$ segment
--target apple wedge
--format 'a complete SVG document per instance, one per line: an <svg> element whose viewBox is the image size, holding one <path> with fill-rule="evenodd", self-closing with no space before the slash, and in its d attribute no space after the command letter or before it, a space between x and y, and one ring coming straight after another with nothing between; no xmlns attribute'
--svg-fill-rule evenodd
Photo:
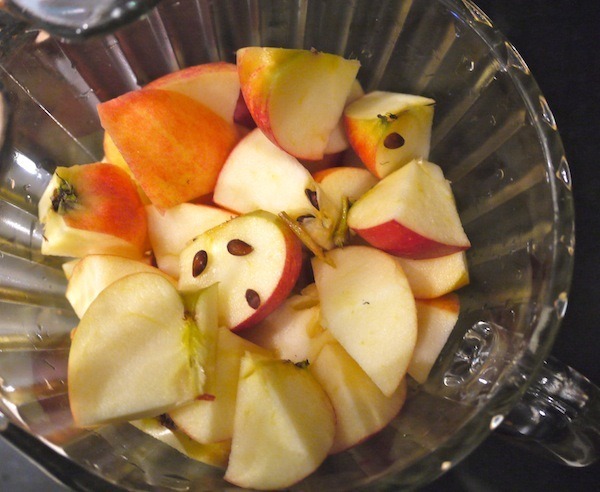
<svg viewBox="0 0 600 492"><path fill-rule="evenodd" d="M344 123L348 140L356 153L371 172L379 178L383 178L412 160L418 158L427 159L429 155L431 132L435 100L416 95L379 91L374 91L357 99L344 109Z"/></svg>
<svg viewBox="0 0 600 492"><path fill-rule="evenodd" d="M434 258L417 260L397 257L397 259L405 273L414 296L418 299L433 299L439 297L456 290L468 284L470 280L467 261L465 252L460 252Z"/></svg>
<svg viewBox="0 0 600 492"><path fill-rule="evenodd" d="M311 160L321 159L327 147L330 136L338 123L360 66L358 60L348 60L336 55L307 50L261 47L248 47L237 50L237 64L242 92L249 111L257 125L269 139L293 156Z"/></svg>
<svg viewBox="0 0 600 492"><path fill-rule="evenodd" d="M113 254L138 259L143 258L148 248L147 223L143 204L138 194L136 185L124 170L114 165L106 163L92 163L68 167L57 167L38 204L38 213L40 221L44 227L44 238L41 248L42 254L75 257L82 257L89 254Z"/></svg>
<svg viewBox="0 0 600 492"><path fill-rule="evenodd" d="M384 395L381 391L340 344L335 341L331 343L325 343L314 360L309 364L309 369L326 392L333 406L336 417L336 429L334 442L330 451L331 454L343 451L363 441L382 429L400 412L406 397L406 383L404 379L389 397Z"/></svg>
<svg viewBox="0 0 600 492"><path fill-rule="evenodd" d="M238 139L237 131L234 126L204 105L189 97L174 91L155 89L143 89L127 93L98 105L98 112L102 126L111 137L141 187L151 202L158 207L165 209L193 199L213 191L219 171Z"/></svg>
<svg viewBox="0 0 600 492"><path fill-rule="evenodd" d="M324 193L330 198L333 203L341 204L344 197L353 203L357 200L377 183L378 179L366 169L346 166L339 166L326 169L319 171L314 174L315 181L319 183Z"/></svg>
<svg viewBox="0 0 600 492"><path fill-rule="evenodd" d="M253 343L271 351L279 358L297 363L308 360L311 349L312 341L322 330L319 324L319 317L320 311L318 303L303 295L294 295L285 300L280 306L259 324L244 331L242 336Z"/></svg>
<svg viewBox="0 0 600 492"><path fill-rule="evenodd" d="M263 319L270 313L289 295L299 276L302 264L302 246L299 240L279 218L271 213L260 210L239 216L196 237L180 254L180 271L178 287L183 292L191 292L219 282L219 323L234 331L250 327Z"/></svg>
<svg viewBox="0 0 600 492"><path fill-rule="evenodd" d="M270 489L283 489L293 485L317 469L326 457L332 445L335 431L335 417L333 409L326 394L307 368L298 366L290 362L247 353L243 358L241 364L231 452L228 466L224 478L231 483L246 488L263 490Z"/></svg>
<svg viewBox="0 0 600 492"><path fill-rule="evenodd" d="M417 339L417 322L415 301L404 273L394 257L380 250L366 246L349 246L328 251L325 260L314 258L312 262L316 287L318 291L321 309L321 323L345 349L387 397L392 395L397 389L406 372Z"/></svg>
<svg viewBox="0 0 600 492"><path fill-rule="evenodd" d="M233 218L236 214L217 207L201 204L183 203L162 211L153 205L146 206L149 239L158 267L163 271L174 278L179 278L179 256L181 252L194 237L203 233L212 228Z"/></svg>
<svg viewBox="0 0 600 492"><path fill-rule="evenodd" d="M285 152L271 142L260 129L255 129L242 139L230 154L219 176L215 189L213 198L216 204L239 213L245 213L257 210L263 210L276 214L284 211L294 220L301 221L313 239L322 247L328 249L333 247L332 238L333 231L338 219L338 205L330 201L305 167L294 157Z"/></svg>
<svg viewBox="0 0 600 492"><path fill-rule="evenodd" d="M348 149L349 145L344 123L343 113L338 123L330 135L328 141L327 145L324 151L324 155L338 154ZM364 91L359 81L355 79L345 102L345 107L358 99L364 95Z"/></svg>
<svg viewBox="0 0 600 492"><path fill-rule="evenodd" d="M100 292L117 280L130 274L144 272L162 275L176 287L177 281L169 277L158 269L150 265L133 259L112 255L91 254L86 256L79 261L73 269L67 285L66 296L78 317L81 318Z"/></svg>
<svg viewBox="0 0 600 492"><path fill-rule="evenodd" d="M167 413L163 414L158 417L142 419L129 422L135 427L141 431L166 444L191 459L213 466L223 469L227 466L231 445L231 441L223 441L210 444L202 444L192 439L174 425Z"/></svg>
<svg viewBox="0 0 600 492"><path fill-rule="evenodd" d="M158 78L146 85L143 89L160 89L178 92L191 98L203 104L226 121L233 124L234 120L234 114L240 94L240 83L236 65L225 62L212 62L184 68Z"/></svg>
<svg viewBox="0 0 600 492"><path fill-rule="evenodd" d="M423 259L443 256L466 250L470 247L470 243L463 229L450 184L445 178L440 167L430 162L421 160L414 160L384 178L353 204L348 214L348 226L373 246L395 255L415 259Z"/></svg>
<svg viewBox="0 0 600 492"><path fill-rule="evenodd" d="M185 315L185 307L175 287L164 276L152 273L135 273L116 281L100 293L84 314L74 334L68 360L68 388L71 411L77 427L92 427L107 423L132 420L155 416L192 400L202 393L205 376L201 360L198 356L198 347L202 343L196 324Z"/></svg>
<svg viewBox="0 0 600 492"><path fill-rule="evenodd" d="M421 300L416 301L418 324L418 333L416 346L408 368L408 374L419 383L425 382L435 362L447 341L450 334L456 325L460 312L460 301L458 295L451 293L435 299Z"/></svg>
<svg viewBox="0 0 600 492"><path fill-rule="evenodd" d="M231 439L233 434L233 427L241 360L246 351L269 356L269 352L237 335L226 328L219 327L217 333L216 351L213 371L209 373L206 382L204 396L192 402L170 411L170 416L178 428L197 442L207 444L216 443Z"/></svg>

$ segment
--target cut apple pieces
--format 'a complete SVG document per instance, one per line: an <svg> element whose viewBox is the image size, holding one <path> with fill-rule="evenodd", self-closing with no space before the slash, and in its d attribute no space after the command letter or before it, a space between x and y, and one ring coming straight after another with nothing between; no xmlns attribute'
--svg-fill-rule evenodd
<svg viewBox="0 0 600 492"><path fill-rule="evenodd" d="M404 403L406 396L406 383L404 379L389 397L384 395L369 377L339 343L334 341L329 343L325 343L314 360L309 364L309 369L326 392L333 406L336 417L336 429L334 441L330 453L337 453L345 450L363 441L382 429L398 414Z"/></svg>
<svg viewBox="0 0 600 492"><path fill-rule="evenodd" d="M188 457L206 464L223 469L227 467L231 445L231 441L223 441L210 444L202 444L194 440L176 427L172 422L167 414L163 414L155 418L148 418L136 420L131 422L132 425L143 432L164 443Z"/></svg>
<svg viewBox="0 0 600 492"><path fill-rule="evenodd" d="M195 441L206 444L215 443L231 439L233 434L233 427L241 360L246 351L269 356L269 352L237 335L226 328L220 327L217 332L218 340L216 344L216 349L214 370L208 374L203 397L192 402L170 411L170 416L178 427Z"/></svg>
<svg viewBox="0 0 600 492"><path fill-rule="evenodd" d="M241 364L231 452L228 466L224 478L235 485L253 489L283 489L293 485L317 469L327 456L333 442L335 431L335 418L334 411L326 394L307 368L289 362L248 353L243 358Z"/></svg>
<svg viewBox="0 0 600 492"><path fill-rule="evenodd" d="M166 210L161 210L152 205L148 205L146 209L148 224L148 234L150 242L158 267L163 271L174 278L179 278L179 257L181 252L195 236L199 235L214 227L227 221L236 216L235 213L216 207L208 205L188 203L182 203Z"/></svg>
<svg viewBox="0 0 600 492"><path fill-rule="evenodd" d="M240 84L236 65L225 62L213 62L187 67L163 76L147 84L143 89L160 89L174 91L189 97L201 103L229 123L234 124L234 114L240 94Z"/></svg>
<svg viewBox="0 0 600 492"><path fill-rule="evenodd" d="M270 350L279 358L297 363L308 360L311 349L312 339L318 335L322 330L319 324L319 308L318 301L312 301L308 296L300 295L294 295L285 300L280 306L260 323L253 327L243 331L243 337L264 348Z"/></svg>
<svg viewBox="0 0 600 492"><path fill-rule="evenodd" d="M115 144L142 189L153 204L163 209L188 201L213 191L219 171L238 139L235 127L204 105L189 97L175 91L155 89L144 89L127 93L98 105L98 111L101 124Z"/></svg>
<svg viewBox="0 0 600 492"><path fill-rule="evenodd" d="M299 276L302 264L302 247L300 241L278 217L266 211L257 211L237 217L198 236L181 252L180 261L179 289L183 292L191 292L219 282L219 323L234 331L250 327L263 319L270 313L289 295Z"/></svg>
<svg viewBox="0 0 600 492"><path fill-rule="evenodd" d="M69 398L75 424L80 427L92 427L107 423L131 420L155 416L192 400L202 393L205 376L202 361L198 358L199 333L194 322L185 315L185 307L175 287L164 276L152 273L135 273L116 281L100 293L84 314L73 337L68 364Z"/></svg>
<svg viewBox="0 0 600 492"><path fill-rule="evenodd" d="M382 251L366 246L350 246L332 250L326 253L329 263L315 257L312 264L321 307L321 323L352 357L386 396L392 395L397 389L406 372L417 339L417 322L415 301L404 273L395 258Z"/></svg>
<svg viewBox="0 0 600 492"><path fill-rule="evenodd" d="M427 159L429 155L431 132L435 100L416 95L379 91L374 91L359 98L344 109L344 122L348 141L367 168L378 178L383 178L412 160L418 158Z"/></svg>
<svg viewBox="0 0 600 492"><path fill-rule="evenodd" d="M113 255L88 255L78 261L72 271L67 287L66 296L78 317L82 317L89 306L99 294L103 290L117 280L130 274L144 272L162 275L176 287L177 281L169 277L157 268L145 263L127 258Z"/></svg>
<svg viewBox="0 0 600 492"><path fill-rule="evenodd" d="M267 139L260 129L255 129L240 141L228 158L219 176L215 189L213 199L219 206L241 213L263 210L276 214L284 211L294 220L302 223L309 235L320 247L328 249L333 248L332 235L339 216L338 205L330 201L305 167L295 158L282 150Z"/></svg>
<svg viewBox="0 0 600 492"><path fill-rule="evenodd" d="M414 296L418 299L433 299L439 297L456 290L468 284L470 280L467 261L465 252L459 252L448 255L434 258L417 260L398 257L398 261L405 273Z"/></svg>
<svg viewBox="0 0 600 492"><path fill-rule="evenodd" d="M56 168L52 178L41 197L38 206L39 218L44 227L44 238L41 248L42 254L59 256L82 257L89 254L113 254L142 260L148 248L147 223L143 204L138 194L136 186L130 177L123 169L108 163L90 163L90 164Z"/></svg>
<svg viewBox="0 0 600 492"><path fill-rule="evenodd" d="M249 111L257 125L270 140L295 157L313 160L322 159L332 132L338 123L360 66L358 60L348 60L336 55L307 50L257 47L248 47L237 50L237 64L242 92Z"/></svg>
<svg viewBox="0 0 600 492"><path fill-rule="evenodd" d="M451 293L435 299L416 301L418 324L418 336L413 356L408 367L408 374L419 383L424 383L456 324L460 313L460 301L458 295Z"/></svg>
<svg viewBox="0 0 600 492"><path fill-rule="evenodd" d="M325 155L338 154L348 149L349 145L344 123L343 113L338 123L330 135L327 145L324 151ZM359 81L355 79L352 85L346 100L345 105L346 106L355 101L364 95L364 91Z"/></svg>
<svg viewBox="0 0 600 492"><path fill-rule="evenodd" d="M383 179L354 203L348 214L348 226L374 247L398 256L416 259L434 258L466 250L470 247L470 243L463 229L451 188L440 167L428 161L414 160Z"/></svg>

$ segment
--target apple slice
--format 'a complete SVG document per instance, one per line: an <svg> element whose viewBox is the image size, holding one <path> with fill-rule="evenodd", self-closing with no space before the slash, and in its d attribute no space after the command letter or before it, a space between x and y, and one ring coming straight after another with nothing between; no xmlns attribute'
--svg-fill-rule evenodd
<svg viewBox="0 0 600 492"><path fill-rule="evenodd" d="M407 389L404 378L398 387L389 397L384 395L381 391L338 342L324 344L318 355L309 365L309 369L326 392L334 408L336 419L336 431L334 441L330 453L337 453L345 450L363 441L382 429L398 414L404 403Z"/></svg>
<svg viewBox="0 0 600 492"><path fill-rule="evenodd" d="M359 98L344 109L344 121L347 137L352 147L368 169L378 178L382 178L416 158L428 159L435 100L414 95L380 91L374 91Z"/></svg>
<svg viewBox="0 0 600 492"><path fill-rule="evenodd" d="M325 155L337 154L346 150L349 146L348 138L347 137L344 122L343 113L338 123L330 135L327 145L324 151ZM358 99L364 95L364 91L359 81L355 79L345 102L345 107Z"/></svg>
<svg viewBox="0 0 600 492"><path fill-rule="evenodd" d="M290 362L247 353L243 358L241 364L231 453L224 479L243 488L260 489L283 489L293 485L317 469L326 457L333 442L335 430L335 417L333 409L326 394L307 368L298 366Z"/></svg>
<svg viewBox="0 0 600 492"><path fill-rule="evenodd" d="M334 247L331 238L338 216L337 204L333 204L322 191L309 172L298 160L269 141L260 129L255 129L242 139L230 154L219 176L215 189L213 198L216 204L239 213L245 213L257 210L263 210L276 214L284 211L294 220L300 220L317 243L327 249Z"/></svg>
<svg viewBox="0 0 600 492"><path fill-rule="evenodd" d="M398 261L405 273L414 296L418 299L433 299L458 289L469 284L470 280L467 261L465 252L460 252L435 258L416 260L398 257Z"/></svg>
<svg viewBox="0 0 600 492"><path fill-rule="evenodd" d="M289 295L299 276L302 263L302 245L289 228L275 215L261 210L239 216L198 236L181 252L180 263L179 289L183 292L191 292L219 282L219 323L234 331L250 327L263 319L270 313Z"/></svg>
<svg viewBox="0 0 600 492"><path fill-rule="evenodd" d="M233 427L241 360L246 351L269 356L269 352L237 335L226 328L220 327L217 332L218 340L216 344L215 366L213 371L207 377L204 396L192 402L170 411L170 415L177 427L197 442L206 444L215 443L231 439L233 434Z"/></svg>
<svg viewBox="0 0 600 492"><path fill-rule="evenodd" d="M415 259L423 259L443 256L465 250L470 247L470 243L463 229L450 184L445 178L440 167L428 161L414 160L383 179L354 203L348 214L348 226L373 246L395 255Z"/></svg>
<svg viewBox="0 0 600 492"><path fill-rule="evenodd" d="M182 203L166 210L161 210L151 204L146 207L149 240L158 266L161 270L174 278L179 278L179 256L181 252L194 237L212 228L233 218L236 214L210 205L186 203Z"/></svg>
<svg viewBox="0 0 600 492"><path fill-rule="evenodd" d="M311 348L312 339L319 334L322 330L319 324L319 316L320 312L318 300L313 300L304 295L294 295L285 300L278 308L257 325L244 331L242 336L260 346L270 350L279 358L297 363L308 360Z"/></svg>
<svg viewBox="0 0 600 492"><path fill-rule="evenodd" d="M413 356L408 367L408 374L421 384L425 382L435 362L447 341L450 334L456 325L460 311L460 301L458 295L451 293L435 299L416 301L418 324L418 336Z"/></svg>
<svg viewBox="0 0 600 492"><path fill-rule="evenodd" d="M327 168L314 174L314 179L319 184L326 195L328 195L332 202L337 204L341 204L344 197L353 203L357 200L378 182L378 179L366 169L346 166Z"/></svg>
<svg viewBox="0 0 600 492"><path fill-rule="evenodd" d="M39 218L44 227L44 239L41 250L44 255L82 257L88 254L101 253L120 255L141 260L148 249L147 222L143 204L137 192L136 185L125 171L114 165L106 163L93 163L68 167L58 167L40 199L38 207Z"/></svg>
<svg viewBox="0 0 600 492"><path fill-rule="evenodd" d="M236 65L224 62L212 62L184 68L163 76L147 84L143 89L159 89L175 91L187 96L201 103L229 123L234 124L234 114L240 94L240 84Z"/></svg>
<svg viewBox="0 0 600 492"><path fill-rule="evenodd" d="M123 257L112 255L93 254L86 256L80 260L73 269L67 287L66 296L78 317L81 318L90 305L100 292L117 280L127 275L142 272L155 273L163 276L176 286L176 281L165 274L155 267L139 261Z"/></svg>
<svg viewBox="0 0 600 492"><path fill-rule="evenodd" d="M132 425L143 432L164 443L190 458L203 463L223 469L227 466L231 445L231 441L223 441L210 444L202 444L195 441L175 426L167 414L163 414L155 418L149 418L131 421Z"/></svg>
<svg viewBox="0 0 600 492"><path fill-rule="evenodd" d="M219 172L238 137L235 127L204 105L189 97L174 91L154 89L143 89L127 93L98 105L98 112L102 126L110 136L150 201L156 206L165 209L212 192Z"/></svg>
<svg viewBox="0 0 600 492"><path fill-rule="evenodd" d="M100 293L84 314L73 336L68 362L69 400L75 424L79 427L92 427L107 423L131 420L155 416L192 400L202 393L204 381L203 363L198 356L198 346L202 343L196 324L185 315L185 307L175 287L164 276L152 273L135 273L116 281Z"/></svg>
<svg viewBox="0 0 600 492"><path fill-rule="evenodd" d="M317 160L322 158L332 132L338 123L360 66L358 60L348 60L336 55L297 49L248 47L237 50L237 63L242 93L249 111L257 125L268 138L287 152L299 158Z"/></svg>
<svg viewBox="0 0 600 492"><path fill-rule="evenodd" d="M382 251L366 246L349 246L328 251L326 257L329 263L315 257L312 262L316 286L318 291L321 309L321 323L354 359L386 396L393 395L404 376L416 342L417 324L415 301L404 273L395 258Z"/></svg>

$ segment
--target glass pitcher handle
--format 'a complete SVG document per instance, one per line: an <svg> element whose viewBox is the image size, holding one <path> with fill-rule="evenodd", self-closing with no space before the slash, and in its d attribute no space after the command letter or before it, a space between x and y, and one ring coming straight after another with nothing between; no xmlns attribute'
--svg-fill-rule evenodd
<svg viewBox="0 0 600 492"><path fill-rule="evenodd" d="M13 16L24 20L33 25L61 38L70 39L84 38L96 34L112 30L141 16L157 4L161 0L96 0L92 1L70 0L53 1L41 0L6 0L0 2L0 8L6 10Z"/></svg>
<svg viewBox="0 0 600 492"><path fill-rule="evenodd" d="M523 397L505 418L498 431L515 439L520 444L531 450L569 466L586 466L596 461L600 456L600 389L578 372L551 356L543 365Z"/></svg>

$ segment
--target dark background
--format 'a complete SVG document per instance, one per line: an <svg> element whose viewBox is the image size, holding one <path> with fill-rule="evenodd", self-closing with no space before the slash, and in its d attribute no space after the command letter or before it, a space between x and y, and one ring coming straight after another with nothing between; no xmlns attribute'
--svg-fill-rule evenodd
<svg viewBox="0 0 600 492"><path fill-rule="evenodd" d="M567 314L552 354L590 378L596 385L600 383L600 99L600 0L476 0L476 2L519 51L533 73L555 116L571 168L575 199L577 239L574 276ZM565 467L538 457L506 442L498 436L491 436L478 450L443 477L424 489L428 492L471 492L540 491L583 492L600 490L600 464L581 469ZM66 490L47 478L0 440L0 490L28 492L42 490L46 492Z"/></svg>

